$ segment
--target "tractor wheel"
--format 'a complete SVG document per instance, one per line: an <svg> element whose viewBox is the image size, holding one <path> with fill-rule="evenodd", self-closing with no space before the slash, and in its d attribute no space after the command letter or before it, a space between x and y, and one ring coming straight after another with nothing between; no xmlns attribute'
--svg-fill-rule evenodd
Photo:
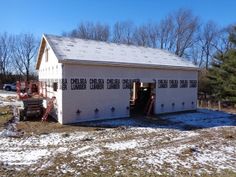
<svg viewBox="0 0 236 177"><path fill-rule="evenodd" d="M24 110L20 110L20 118L19 116L21 122L22 121L24 120Z"/></svg>
<svg viewBox="0 0 236 177"><path fill-rule="evenodd" d="M8 86L4 89L7 91L11 91L11 87Z"/></svg>
<svg viewBox="0 0 236 177"><path fill-rule="evenodd" d="M27 121L27 117L25 116L23 116L23 121Z"/></svg>

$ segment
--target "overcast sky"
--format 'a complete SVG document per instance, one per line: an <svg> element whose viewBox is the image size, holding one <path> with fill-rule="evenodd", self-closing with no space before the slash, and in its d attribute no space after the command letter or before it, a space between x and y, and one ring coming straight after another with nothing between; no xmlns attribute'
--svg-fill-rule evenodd
<svg viewBox="0 0 236 177"><path fill-rule="evenodd" d="M236 0L0 0L0 32L18 33L27 32L33 33L38 36L42 36L42 33L55 34L60 34L64 31L70 30L76 27L79 22L84 21L90 21L112 24L117 21L130 20L137 24L139 24L150 21L154 21L157 22L164 17L170 12L182 8L187 8L192 10L195 15L199 16L203 22L210 20L214 21L220 25L225 26L236 22Z"/></svg>

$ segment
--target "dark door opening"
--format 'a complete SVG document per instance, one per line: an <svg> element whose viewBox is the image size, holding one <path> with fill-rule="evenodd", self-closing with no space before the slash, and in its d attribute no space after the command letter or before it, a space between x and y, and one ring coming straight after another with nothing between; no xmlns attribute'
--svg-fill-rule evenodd
<svg viewBox="0 0 236 177"><path fill-rule="evenodd" d="M130 112L131 110L130 114L133 116L134 115L149 115L154 113L155 92L155 83L145 83L135 82L132 87L131 91Z"/></svg>

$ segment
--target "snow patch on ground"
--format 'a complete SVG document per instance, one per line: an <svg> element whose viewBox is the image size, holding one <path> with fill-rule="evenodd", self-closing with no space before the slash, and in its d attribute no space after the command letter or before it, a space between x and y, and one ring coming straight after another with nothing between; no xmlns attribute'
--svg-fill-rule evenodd
<svg viewBox="0 0 236 177"><path fill-rule="evenodd" d="M63 137L63 133L51 133L46 135L34 136L29 137L20 139L18 139L2 138L0 142L0 150L2 149L1 147L9 148L14 147L26 147L28 146L39 147L37 148L41 147L41 148L49 146L58 146L63 145L68 142L77 141L82 139L89 133L85 132L80 132L76 133L72 133L67 137Z"/></svg>
<svg viewBox="0 0 236 177"><path fill-rule="evenodd" d="M65 147L59 147L56 151L56 153L64 153L68 151L69 149Z"/></svg>
<svg viewBox="0 0 236 177"><path fill-rule="evenodd" d="M87 150L83 152L77 154L78 157L92 156L97 154L101 152L102 151L98 148L94 148L96 149Z"/></svg>
<svg viewBox="0 0 236 177"><path fill-rule="evenodd" d="M1 98L6 98L10 96L11 97L16 97L17 96L16 92L0 91L0 98L3 97Z"/></svg>
<svg viewBox="0 0 236 177"><path fill-rule="evenodd" d="M130 141L126 141L111 143L105 144L107 145L103 146L113 151L122 150L131 149L135 148L139 146L138 142L136 140L132 140Z"/></svg>
<svg viewBox="0 0 236 177"><path fill-rule="evenodd" d="M212 170L219 172L226 169L236 172L236 146L235 141L232 145L222 144L219 142L213 142L209 142L205 142L205 145L210 144L204 148L199 146L193 142L189 143L181 144L177 144L174 146L164 146L158 149L142 150L138 150L138 153L141 158L135 157L130 160L138 161L138 168L146 168L150 165L152 166L154 171L158 173L161 171L169 170L170 174L175 173L184 169L188 169L191 171L195 171L195 174L200 175L203 173L208 173L208 174L212 173ZM176 140L179 138L175 138L172 140ZM195 136L198 134L192 134Z"/></svg>
<svg viewBox="0 0 236 177"><path fill-rule="evenodd" d="M38 160L49 155L50 155L50 151L49 153L48 150L44 149L34 149L36 150L32 150L16 151L4 151L6 152L0 151L0 154L1 160L4 164L9 165L29 165L36 164Z"/></svg>
<svg viewBox="0 0 236 177"><path fill-rule="evenodd" d="M183 131L185 132L180 132L182 133L178 135L180 136L172 138L171 140L174 141L181 140L192 137L197 136L199 136L199 133L195 132L187 131Z"/></svg>
<svg viewBox="0 0 236 177"><path fill-rule="evenodd" d="M70 145L72 145L72 142L76 142L84 138L87 134L87 132L78 132L76 133L72 133L67 137L63 137L63 133L51 133L47 135L34 136L14 139L15 138L0 137L0 157L1 157L0 161L9 165L29 165L34 164L43 157L45 157L53 154L55 155L59 153L64 153L69 150ZM52 146L52 148L48 147ZM67 144L68 146L65 145Z"/></svg>
<svg viewBox="0 0 236 177"><path fill-rule="evenodd" d="M201 110L201 112L172 115L167 115L164 117L171 122L169 126L161 127L153 122L151 127L147 125L152 123L143 122L143 126L141 126L141 120L133 120L134 126L101 130L97 131L82 131L67 133L53 133L38 135L33 135L29 137L15 138L0 137L0 164L8 164L8 168L18 169L16 170L26 169L38 171L47 169L54 165L54 160L57 158L67 159L64 164L57 165L58 171L65 174L68 173L78 174L95 169L99 169L104 173L111 168L117 175L126 176L125 172L127 163L145 172L157 175L167 174L172 175L177 174L181 171L191 171L195 174L200 175L203 173L210 173L226 169L231 170L236 172L236 128L233 121L236 118L229 114L218 112L214 112L207 110ZM200 129L196 129L189 131L180 129L177 122L181 122L182 126L189 125L206 126L206 128ZM106 124L113 125L120 125L126 123L131 126L132 120L128 121L121 120L120 124L118 119L114 121L105 121ZM229 123L224 123L227 121L232 121ZM174 124L177 128L172 128ZM114 166L110 167L111 163Z"/></svg>
<svg viewBox="0 0 236 177"><path fill-rule="evenodd" d="M178 160L177 156L181 153L182 150L188 147L188 145L182 145L179 147L166 147L161 149L155 150L150 150L146 152L146 157L138 159L141 163L148 163L146 164L157 165L160 169L164 163L174 164L173 165L176 169L176 164Z"/></svg>
<svg viewBox="0 0 236 177"><path fill-rule="evenodd" d="M190 157L190 162L193 164L197 162L203 166L206 165L214 166L217 170L218 171L226 169L236 172L236 156L232 156L232 154L236 155L236 148L233 146L226 146L222 145L222 146L215 148L217 147L212 147L215 149L211 149L201 150L200 153L194 153L193 157L191 159Z"/></svg>
<svg viewBox="0 0 236 177"><path fill-rule="evenodd" d="M179 124L180 123L187 125L204 128L214 127L219 126L227 126L236 125L236 121L235 116L234 114L229 114L224 112L218 111L209 110L205 109L198 109L197 112L189 113L182 113L178 114L164 115L160 117L163 119L165 119L171 122Z"/></svg>
<svg viewBox="0 0 236 177"><path fill-rule="evenodd" d="M162 132L166 130L167 131L170 129L163 129L165 128L161 129L155 128L141 127L130 127L129 131L130 129L132 131L136 134L147 134L152 133L156 133L159 132L157 131Z"/></svg>
<svg viewBox="0 0 236 177"><path fill-rule="evenodd" d="M15 98L17 98L17 94L14 92L9 92L1 91L0 89L0 107L10 106L14 106L21 107L23 106L23 102L21 101L19 101Z"/></svg>
<svg viewBox="0 0 236 177"><path fill-rule="evenodd" d="M100 148L96 147L86 146L79 148L73 151L72 150L72 154L76 155L77 157L81 157L92 156L97 154L101 152Z"/></svg>

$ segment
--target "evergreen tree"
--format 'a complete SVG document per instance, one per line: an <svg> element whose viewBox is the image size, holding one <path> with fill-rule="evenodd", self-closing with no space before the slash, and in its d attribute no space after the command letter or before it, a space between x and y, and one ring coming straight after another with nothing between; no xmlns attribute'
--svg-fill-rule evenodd
<svg viewBox="0 0 236 177"><path fill-rule="evenodd" d="M231 48L223 53L218 53L213 61L212 66L209 71L208 77L209 79L210 89L212 93L213 98L217 99L218 100L230 101L234 103L236 103L236 27L235 27L229 37L229 39L232 44L232 48Z"/></svg>

